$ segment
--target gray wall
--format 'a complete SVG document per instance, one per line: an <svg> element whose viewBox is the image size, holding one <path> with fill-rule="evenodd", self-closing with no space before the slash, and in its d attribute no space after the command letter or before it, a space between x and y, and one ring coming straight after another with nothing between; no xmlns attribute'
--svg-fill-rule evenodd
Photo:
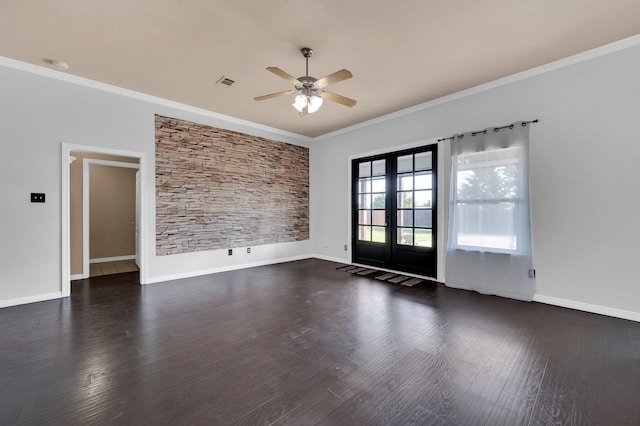
<svg viewBox="0 0 640 426"><path fill-rule="evenodd" d="M143 154L145 160L142 164L143 246L145 255L143 281L152 282L279 260L311 255L310 240L259 246L250 255L240 250L228 257L225 249L159 257L155 256L154 114L174 117L283 142L306 146L308 141L301 137L250 123L82 79L0 57L0 192L2 196L0 216L0 307L59 297L62 290L62 193L61 184L62 170L61 147L63 143L84 147L98 147ZM43 204L29 203L30 192L45 192L47 201Z"/></svg>
<svg viewBox="0 0 640 426"><path fill-rule="evenodd" d="M620 51L610 47L606 54L541 73L527 73L528 78L510 78L511 83L487 85L486 90L473 90L465 96L457 96L391 119L374 121L348 132L341 132L314 143L312 149L312 239L315 253L326 258L348 260L351 253L343 250L343 244L350 244L349 203L349 159L368 153L393 150L406 144L431 143L455 133L511 123L520 120L541 119L531 130L530 171L534 263L537 271L536 300L640 320L640 287L636 269L640 231L636 177L640 152L640 45L637 37L633 45ZM448 194L448 181L441 175L450 167L445 160L441 168L440 194ZM446 211L442 211L440 224L446 229ZM441 154L448 151L448 143L441 143ZM444 252L440 246L440 260Z"/></svg>

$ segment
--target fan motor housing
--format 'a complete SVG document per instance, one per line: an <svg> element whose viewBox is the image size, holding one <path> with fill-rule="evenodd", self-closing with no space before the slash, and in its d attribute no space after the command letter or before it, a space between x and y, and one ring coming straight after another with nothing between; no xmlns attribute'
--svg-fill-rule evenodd
<svg viewBox="0 0 640 426"><path fill-rule="evenodd" d="M296 88L299 90L298 86L306 88L313 88L317 79L313 77L309 76L303 76L298 78L298 79L301 83L300 85L296 85Z"/></svg>

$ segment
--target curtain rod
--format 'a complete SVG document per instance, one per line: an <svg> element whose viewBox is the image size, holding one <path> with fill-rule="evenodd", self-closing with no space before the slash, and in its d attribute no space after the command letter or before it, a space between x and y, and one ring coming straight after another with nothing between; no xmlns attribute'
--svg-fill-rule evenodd
<svg viewBox="0 0 640 426"><path fill-rule="evenodd" d="M495 127L493 128L494 132L497 132L502 129L508 128L513 129L514 125L515 124L512 124L508 125L499 127ZM533 120L529 121L524 121L521 123L522 127L526 127L527 124L534 124L539 122L538 118ZM472 136L474 136L481 133L486 134L487 130L485 129L483 130L475 131L471 132ZM439 142L447 140L453 140L455 136L453 136L446 138L438 139L437 142Z"/></svg>

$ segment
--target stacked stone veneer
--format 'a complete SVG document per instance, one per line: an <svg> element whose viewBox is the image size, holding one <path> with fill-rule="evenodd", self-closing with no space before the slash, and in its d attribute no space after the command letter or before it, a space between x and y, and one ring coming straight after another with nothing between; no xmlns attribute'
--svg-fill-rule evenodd
<svg viewBox="0 0 640 426"><path fill-rule="evenodd" d="M206 250L306 240L309 236L309 152L306 148L178 119L155 115L156 141L156 255L165 255Z"/></svg>

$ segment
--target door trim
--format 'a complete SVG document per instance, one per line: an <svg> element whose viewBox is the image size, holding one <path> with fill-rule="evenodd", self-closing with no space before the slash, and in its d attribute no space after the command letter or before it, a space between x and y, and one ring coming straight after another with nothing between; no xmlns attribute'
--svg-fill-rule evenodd
<svg viewBox="0 0 640 426"><path fill-rule="evenodd" d="M148 280L146 273L146 260L145 238L146 232L145 228L146 222L145 218L147 214L147 204L144 199L146 176L151 172L147 170L147 161L145 153L136 152L84 145L72 144L61 142L61 254L61 297L69 297L71 291L70 256L70 172L69 163L71 155L71 151L80 151L92 153L103 154L137 158L141 177L140 212L141 222L141 239L142 243L140 247L140 284L146 284Z"/></svg>

